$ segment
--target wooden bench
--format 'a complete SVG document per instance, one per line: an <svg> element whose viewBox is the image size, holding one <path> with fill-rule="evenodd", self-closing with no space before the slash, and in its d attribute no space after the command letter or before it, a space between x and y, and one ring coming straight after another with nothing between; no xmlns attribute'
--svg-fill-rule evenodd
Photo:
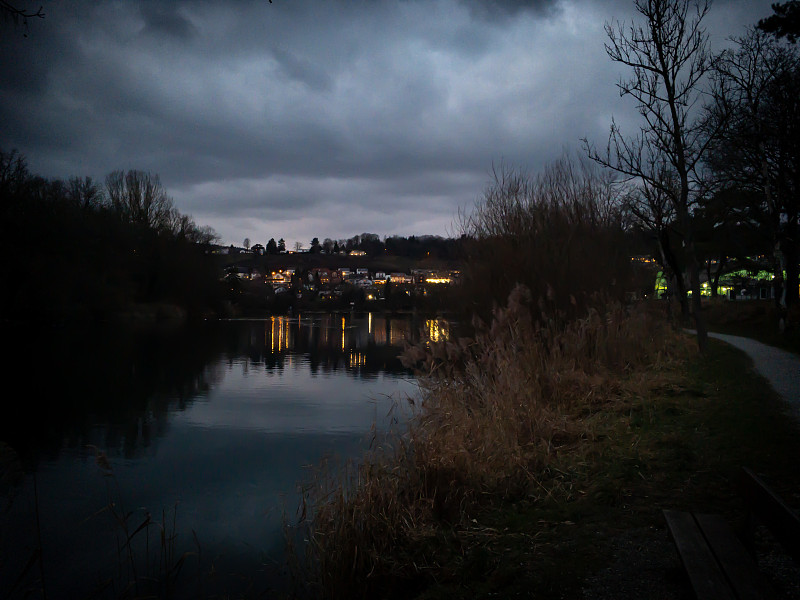
<svg viewBox="0 0 800 600"><path fill-rule="evenodd" d="M696 596L700 600L739 600L768 598L759 574L753 551L753 537L756 524L760 522L766 525L794 558L798 560L800 544L800 517L793 511L749 469L744 468L740 475L739 488L748 508L747 531L742 540L721 516L669 510L662 511L670 533Z"/></svg>
<svg viewBox="0 0 800 600"><path fill-rule="evenodd" d="M740 473L739 484L739 492L744 499L748 509L747 525L745 533L745 542L752 550L755 526L760 523L766 526L798 564L800 564L800 515L792 509L759 478L753 471L747 468L743 468Z"/></svg>

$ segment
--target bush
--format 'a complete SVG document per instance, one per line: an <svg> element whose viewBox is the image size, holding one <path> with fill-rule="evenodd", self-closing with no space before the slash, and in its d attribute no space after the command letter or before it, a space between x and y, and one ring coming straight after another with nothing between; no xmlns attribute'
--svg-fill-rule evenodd
<svg viewBox="0 0 800 600"><path fill-rule="evenodd" d="M461 215L459 227L466 240L467 267L464 274L462 293L468 300L467 311L488 318L494 306L502 304L517 284L524 284L535 297L549 296L557 307L577 315L591 305L591 299L599 293L622 301L627 291L636 291L620 205L616 197L613 179L592 165L584 163L577 164L567 156L551 165L537 177L504 167L493 171L493 181L470 215Z"/></svg>

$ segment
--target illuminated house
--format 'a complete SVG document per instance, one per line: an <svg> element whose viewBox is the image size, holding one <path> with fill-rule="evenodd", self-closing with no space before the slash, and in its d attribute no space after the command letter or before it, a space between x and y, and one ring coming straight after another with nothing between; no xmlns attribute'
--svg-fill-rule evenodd
<svg viewBox="0 0 800 600"><path fill-rule="evenodd" d="M412 276L404 273L391 273L388 278L388 281L392 283L409 284L413 283L413 279Z"/></svg>
<svg viewBox="0 0 800 600"><path fill-rule="evenodd" d="M428 271L421 277L420 283L439 285L448 285L453 283L454 278L452 274L448 272Z"/></svg>
<svg viewBox="0 0 800 600"><path fill-rule="evenodd" d="M281 269L277 271L272 271L265 277L265 282L270 284L274 287L281 287L291 283L292 275L292 270L285 270Z"/></svg>
<svg viewBox="0 0 800 600"><path fill-rule="evenodd" d="M239 279L250 280L256 280L262 277L262 274L256 268L241 266L239 266L235 268L236 270L236 275Z"/></svg>
<svg viewBox="0 0 800 600"><path fill-rule="evenodd" d="M326 285L330 284L333 278L333 272L330 268L321 267L319 268L313 268L311 272L313 275L318 277L321 285Z"/></svg>

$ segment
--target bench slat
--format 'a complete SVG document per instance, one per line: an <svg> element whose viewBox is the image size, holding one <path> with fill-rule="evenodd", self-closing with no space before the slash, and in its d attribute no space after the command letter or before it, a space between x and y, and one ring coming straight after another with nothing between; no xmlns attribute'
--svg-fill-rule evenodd
<svg viewBox="0 0 800 600"><path fill-rule="evenodd" d="M690 513L670 510L663 510L664 516L684 567L698 598L704 600L736 600L724 575L718 566L716 560L708 546L705 539L694 518Z"/></svg>
<svg viewBox="0 0 800 600"><path fill-rule="evenodd" d="M745 467L741 470L740 485L740 492L751 509L757 516L770 530L796 560L800 561L800 517L751 470Z"/></svg>
<svg viewBox="0 0 800 600"><path fill-rule="evenodd" d="M734 590L736 597L741 600L748 599L760 599L764 598L759 581L759 575L757 565L744 546L724 519L718 515L695 514L694 517L713 552L721 569Z"/></svg>

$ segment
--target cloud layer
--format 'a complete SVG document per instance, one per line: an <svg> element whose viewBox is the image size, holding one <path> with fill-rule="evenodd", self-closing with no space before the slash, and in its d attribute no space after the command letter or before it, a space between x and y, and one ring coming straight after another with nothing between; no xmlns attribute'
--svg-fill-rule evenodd
<svg viewBox="0 0 800 600"><path fill-rule="evenodd" d="M134 168L157 172L181 211L192 215L198 224L214 226L226 243L265 242L271 237L308 244L311 237L349 237L362 231L386 235L452 234L457 210L471 207L487 183L492 163L502 161L536 170L586 137L604 143L612 114L622 123L635 123L635 109L614 87L622 72L604 55L604 22L632 18L632 1L558 0L486 2L480 0L264 1L184 1L170 2L55 2L44 4L45 20L32 19L26 28L2 22L0 81L0 148L21 150L33 171L46 176L90 175L101 180L110 170ZM707 22L715 47L771 12L769 1L718 0Z"/></svg>

